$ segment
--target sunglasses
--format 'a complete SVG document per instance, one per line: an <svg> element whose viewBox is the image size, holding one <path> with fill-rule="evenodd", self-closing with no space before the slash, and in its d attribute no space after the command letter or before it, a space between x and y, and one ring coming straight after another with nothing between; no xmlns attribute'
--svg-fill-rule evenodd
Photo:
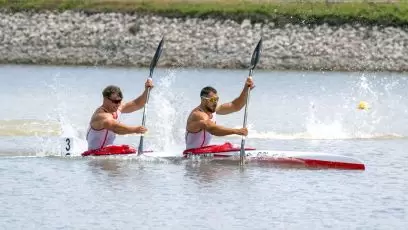
<svg viewBox="0 0 408 230"><path fill-rule="evenodd" d="M220 97L214 97L208 98L203 96L201 97L207 100L212 103L214 103L218 102L219 98Z"/></svg>
<svg viewBox="0 0 408 230"><path fill-rule="evenodd" d="M118 99L116 100L109 98L107 98L107 99L116 104L120 104L122 100L123 99Z"/></svg>

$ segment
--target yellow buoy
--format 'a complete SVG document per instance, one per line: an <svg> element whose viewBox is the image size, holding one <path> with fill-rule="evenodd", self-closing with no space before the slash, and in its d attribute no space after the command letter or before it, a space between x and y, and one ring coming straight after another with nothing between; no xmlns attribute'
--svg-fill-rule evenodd
<svg viewBox="0 0 408 230"><path fill-rule="evenodd" d="M369 107L368 103L364 101L360 101L357 108L361 110L365 110L369 109Z"/></svg>

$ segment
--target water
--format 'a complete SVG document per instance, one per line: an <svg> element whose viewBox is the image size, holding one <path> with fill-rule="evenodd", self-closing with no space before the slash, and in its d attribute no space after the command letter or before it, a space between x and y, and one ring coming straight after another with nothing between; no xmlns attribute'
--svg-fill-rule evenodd
<svg viewBox="0 0 408 230"><path fill-rule="evenodd" d="M408 75L391 73L284 72L255 71L254 76L256 87L251 94L248 121L250 129L246 145L258 148L326 152L356 157L365 161L366 171L314 170L253 166L241 169L236 165L217 162L191 162L139 157L122 157L104 158L60 157L61 137L67 136L75 138L76 156L86 149L85 135L89 119L94 110L101 102L101 91L107 84L117 84L123 89L125 100L129 100L141 94L148 69L86 67L0 66L0 97L4 109L0 111L0 225L0 229L305 229L404 229L408 221L407 208L408 144L408 106L407 99ZM205 85L211 85L218 89L222 102L232 101L241 92L247 70L234 70L158 69L154 76L155 87L152 91L147 120L148 133L145 139L146 147L172 155L182 153L185 121L190 110L199 103L199 92ZM217 117L217 123L232 127L242 127L243 110L234 114ZM142 110L122 117L122 123L137 125L141 123ZM137 146L139 139L137 135L118 136L117 143ZM216 144L228 141L239 144L240 137L213 138ZM368 101L372 109L365 111L355 109L360 100Z"/></svg>

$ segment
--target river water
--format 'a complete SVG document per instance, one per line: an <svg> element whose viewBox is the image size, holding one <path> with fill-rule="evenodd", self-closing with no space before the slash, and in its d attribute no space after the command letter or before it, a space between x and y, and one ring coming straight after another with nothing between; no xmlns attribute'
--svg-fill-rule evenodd
<svg viewBox="0 0 408 230"><path fill-rule="evenodd" d="M327 152L360 158L366 165L366 171L322 170L252 166L241 168L237 165L217 162L195 162L146 157L83 158L78 155L86 149L85 135L89 118L102 99L101 91L108 84L121 86L126 101L141 94L148 69L2 65L0 69L0 96L3 108L0 112L0 229L405 229L408 221L408 182L408 125L408 75L395 73L289 72L254 71L256 87L252 92L248 113L249 133L246 145L266 149ZM184 147L184 128L187 115L200 102L199 93L204 86L210 85L218 89L221 102L231 101L241 92L248 70L184 69L157 69L154 76L155 87L152 91L148 110L145 146L170 155L180 155ZM217 123L231 127L242 127L244 110L230 115L217 117ZM62 136L74 138L75 155L63 158L60 154ZM131 114L124 114L121 119L124 124L141 125L142 114L141 110ZM117 144L139 145L139 135L127 135L117 137ZM214 137L214 143L230 142L240 144L240 136ZM370 110L355 109L360 100L370 104Z"/></svg>

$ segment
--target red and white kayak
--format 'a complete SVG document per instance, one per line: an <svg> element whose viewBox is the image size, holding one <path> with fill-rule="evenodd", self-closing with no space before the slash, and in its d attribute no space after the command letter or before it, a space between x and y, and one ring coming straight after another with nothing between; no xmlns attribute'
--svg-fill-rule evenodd
<svg viewBox="0 0 408 230"><path fill-rule="evenodd" d="M328 168L352 170L365 170L365 165L360 160L347 156L324 153L314 152L281 151L271 150L257 150L254 148L245 148L246 161L264 164L287 165L299 167L316 168ZM215 159L239 160L240 152L240 148L229 143L218 145L212 145L200 148L184 150L183 153L183 157L187 159L197 157ZM97 156L120 155L128 155L137 153L136 149L128 145L113 145L98 149L85 151L80 155L85 156ZM164 157L153 151L144 151L143 155L154 157Z"/></svg>
<svg viewBox="0 0 408 230"><path fill-rule="evenodd" d="M324 153L314 152L281 151L273 150L257 150L253 148L245 148L246 161L266 164L283 164L297 166L301 166L309 168L328 168L352 170L365 170L365 165L360 160L347 156ZM240 152L240 148L229 143L227 143L220 145L213 145L200 148L184 150L183 154L185 158L197 156L209 157L217 159L226 159L239 160Z"/></svg>

